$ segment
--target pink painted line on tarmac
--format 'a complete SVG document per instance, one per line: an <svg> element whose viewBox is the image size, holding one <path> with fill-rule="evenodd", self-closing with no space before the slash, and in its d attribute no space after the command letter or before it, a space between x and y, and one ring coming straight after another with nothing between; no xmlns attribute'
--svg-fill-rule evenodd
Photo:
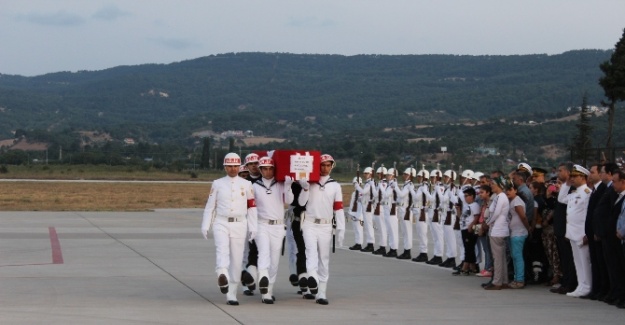
<svg viewBox="0 0 625 325"><path fill-rule="evenodd" d="M58 237L58 236L54 227L49 227L49 232L52 251L52 263L55 264L62 264L64 263L60 244Z"/></svg>

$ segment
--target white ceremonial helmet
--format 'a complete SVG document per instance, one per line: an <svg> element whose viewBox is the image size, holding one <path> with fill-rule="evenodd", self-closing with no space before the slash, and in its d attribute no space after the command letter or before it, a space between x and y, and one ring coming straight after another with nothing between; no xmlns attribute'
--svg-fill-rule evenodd
<svg viewBox="0 0 625 325"><path fill-rule="evenodd" d="M461 175L462 177L471 179L474 178L474 172L472 170L468 169L467 169L463 171Z"/></svg>
<svg viewBox="0 0 625 325"><path fill-rule="evenodd" d="M379 167L376 172L377 174L381 174L380 173L384 175L388 174L387 173L387 169L384 167Z"/></svg>
<svg viewBox="0 0 625 325"><path fill-rule="evenodd" d="M452 170L449 170L445 171L445 172L443 176L449 177L450 178L455 181L456 179L456 172Z"/></svg>
<svg viewBox="0 0 625 325"><path fill-rule="evenodd" d="M484 177L484 173L477 171L478 172L474 172L473 177L474 179L478 179L482 177L483 175Z"/></svg>
<svg viewBox="0 0 625 325"><path fill-rule="evenodd" d="M395 168L389 168L385 174L383 175L395 175L395 170L396 172Z"/></svg>
<svg viewBox="0 0 625 325"><path fill-rule="evenodd" d="M239 168L238 174L239 172L239 174L243 172L249 172L249 170L246 165L241 165Z"/></svg>
<svg viewBox="0 0 625 325"><path fill-rule="evenodd" d="M517 167L517 170L523 171L527 171L531 176L533 173L533 171L530 165L526 163L519 163Z"/></svg>
<svg viewBox="0 0 625 325"><path fill-rule="evenodd" d="M255 153L249 153L245 158L245 165L246 165L250 163L258 162L259 160L259 155Z"/></svg>
<svg viewBox="0 0 625 325"><path fill-rule="evenodd" d="M327 154L322 154L320 157L320 163L326 162L327 161L331 161L332 163L332 168L334 168L336 163L335 162L334 158L331 155Z"/></svg>
<svg viewBox="0 0 625 325"><path fill-rule="evenodd" d="M259 159L259 167L272 167L274 166L274 162L272 158L265 156Z"/></svg>
<svg viewBox="0 0 625 325"><path fill-rule="evenodd" d="M404 171L404 174L408 174L409 175L412 177L416 177L417 173L416 175L416 170L414 168L410 167L408 168Z"/></svg>
<svg viewBox="0 0 625 325"><path fill-rule="evenodd" d="M417 174L417 176L420 176L424 178L425 179L429 179L430 175L428 171L426 170L420 170Z"/></svg>
<svg viewBox="0 0 625 325"><path fill-rule="evenodd" d="M442 177L442 174L440 170L436 169L435 169L430 172L430 177Z"/></svg>
<svg viewBox="0 0 625 325"><path fill-rule="evenodd" d="M226 154L223 161L223 165L226 166L240 166L241 164L241 160L239 155L235 153L230 153Z"/></svg>
<svg viewBox="0 0 625 325"><path fill-rule="evenodd" d="M372 173L373 171L372 167L366 167L363 172L364 173Z"/></svg>

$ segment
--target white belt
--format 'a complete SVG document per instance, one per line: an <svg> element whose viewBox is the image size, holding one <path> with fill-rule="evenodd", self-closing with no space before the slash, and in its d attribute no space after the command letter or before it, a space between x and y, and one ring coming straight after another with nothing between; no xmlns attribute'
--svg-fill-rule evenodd
<svg viewBox="0 0 625 325"><path fill-rule="evenodd" d="M220 217L218 218L223 219L228 222L242 222L246 221L246 218L244 217Z"/></svg>
<svg viewBox="0 0 625 325"><path fill-rule="evenodd" d="M327 219L311 218L306 218L305 220L312 223L317 224L329 224L333 221L331 219Z"/></svg>
<svg viewBox="0 0 625 325"><path fill-rule="evenodd" d="M263 223L270 225L277 225L284 224L284 220L279 220L261 219L259 217L258 222Z"/></svg>

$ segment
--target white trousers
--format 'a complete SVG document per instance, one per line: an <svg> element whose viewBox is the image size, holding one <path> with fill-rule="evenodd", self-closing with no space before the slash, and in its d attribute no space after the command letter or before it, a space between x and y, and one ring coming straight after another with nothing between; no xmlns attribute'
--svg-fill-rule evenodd
<svg viewBox="0 0 625 325"><path fill-rule="evenodd" d="M455 220L455 216L453 214L451 217L451 225L443 225L443 232L445 247L445 254L447 258L454 258L457 256L456 247L456 236L454 231L453 226ZM442 224L447 216L444 216L441 221Z"/></svg>
<svg viewBox="0 0 625 325"><path fill-rule="evenodd" d="M400 225L401 236L403 237L403 249L408 250L412 249L413 235L412 222L413 218L412 211L409 212L409 220L404 220L406 212L406 208L398 208L398 217Z"/></svg>
<svg viewBox="0 0 625 325"><path fill-rule="evenodd" d="M216 249L216 273L221 269L228 269L228 277L229 283L237 284L240 282L244 249L247 236L247 222L228 222L223 218L216 217L213 226L213 233Z"/></svg>
<svg viewBox="0 0 625 325"><path fill-rule="evenodd" d="M263 276L267 276L270 284L274 284L277 276L279 262L282 246L283 239L285 235L284 225L269 225L259 221L258 224L258 231L255 239L258 249L259 254L258 259L258 269L259 279Z"/></svg>
<svg viewBox="0 0 625 325"><path fill-rule="evenodd" d="M381 214L379 215L375 215L374 213L373 217L375 224L377 228L377 233L376 237L378 238L378 242L380 246L386 247L388 245L388 241L386 223L384 219L384 215L382 207L380 210Z"/></svg>
<svg viewBox="0 0 625 325"><path fill-rule="evenodd" d="M443 227L440 221L436 222L433 222L433 211L428 217L428 223L430 230L432 238L433 244L433 255L435 256L442 257L443 253L444 242L443 233ZM439 221L441 216L439 214Z"/></svg>
<svg viewBox="0 0 625 325"><path fill-rule="evenodd" d="M571 244L575 267L577 275L578 285L575 291L581 295L586 295L590 293L592 288L592 276L590 256L589 250L589 246L585 245L580 247L579 242L571 240L570 242Z"/></svg>
<svg viewBox="0 0 625 325"><path fill-rule="evenodd" d="M398 219L397 215L390 215L391 206L389 205L384 207L384 218L388 235L388 240L390 248L396 250L398 247L399 238ZM397 208L396 211L397 213Z"/></svg>
<svg viewBox="0 0 625 325"><path fill-rule="evenodd" d="M428 226L427 222L431 217L430 212L427 208L425 211L425 221L419 221L421 210L419 209L413 209L413 217L416 221L415 226L417 240L419 241L419 253L426 253L427 255L428 249Z"/></svg>
<svg viewBox="0 0 625 325"><path fill-rule="evenodd" d="M364 244L374 244L375 242L374 228L373 223L373 219L372 212L368 212L364 211L366 209L366 205L363 205L363 222L364 240L367 242Z"/></svg>
<svg viewBox="0 0 625 325"><path fill-rule="evenodd" d="M306 220L302 224L303 237L304 239L306 250L306 263L307 273L319 282L327 282L329 277L329 262L332 240L332 224L315 224Z"/></svg>
<svg viewBox="0 0 625 325"><path fill-rule="evenodd" d="M362 246L363 240L363 225L361 225L360 221L356 219L356 220L350 218L350 223L351 221L354 230L355 242L355 244L361 244Z"/></svg>

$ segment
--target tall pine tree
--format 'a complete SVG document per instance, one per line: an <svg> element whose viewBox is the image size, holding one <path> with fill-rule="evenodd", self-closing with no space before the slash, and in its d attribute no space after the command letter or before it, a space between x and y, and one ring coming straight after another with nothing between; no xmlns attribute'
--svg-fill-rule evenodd
<svg viewBox="0 0 625 325"><path fill-rule="evenodd" d="M602 104L608 107L608 124L607 147L610 155L609 160L614 162L613 138L612 138L616 104L619 101L625 101L625 29L623 29L623 34L620 40L616 43L615 48L610 60L606 61L600 65L600 69L604 72L604 76L599 79L599 83L604 90L605 96L608 101L606 102L602 102Z"/></svg>

